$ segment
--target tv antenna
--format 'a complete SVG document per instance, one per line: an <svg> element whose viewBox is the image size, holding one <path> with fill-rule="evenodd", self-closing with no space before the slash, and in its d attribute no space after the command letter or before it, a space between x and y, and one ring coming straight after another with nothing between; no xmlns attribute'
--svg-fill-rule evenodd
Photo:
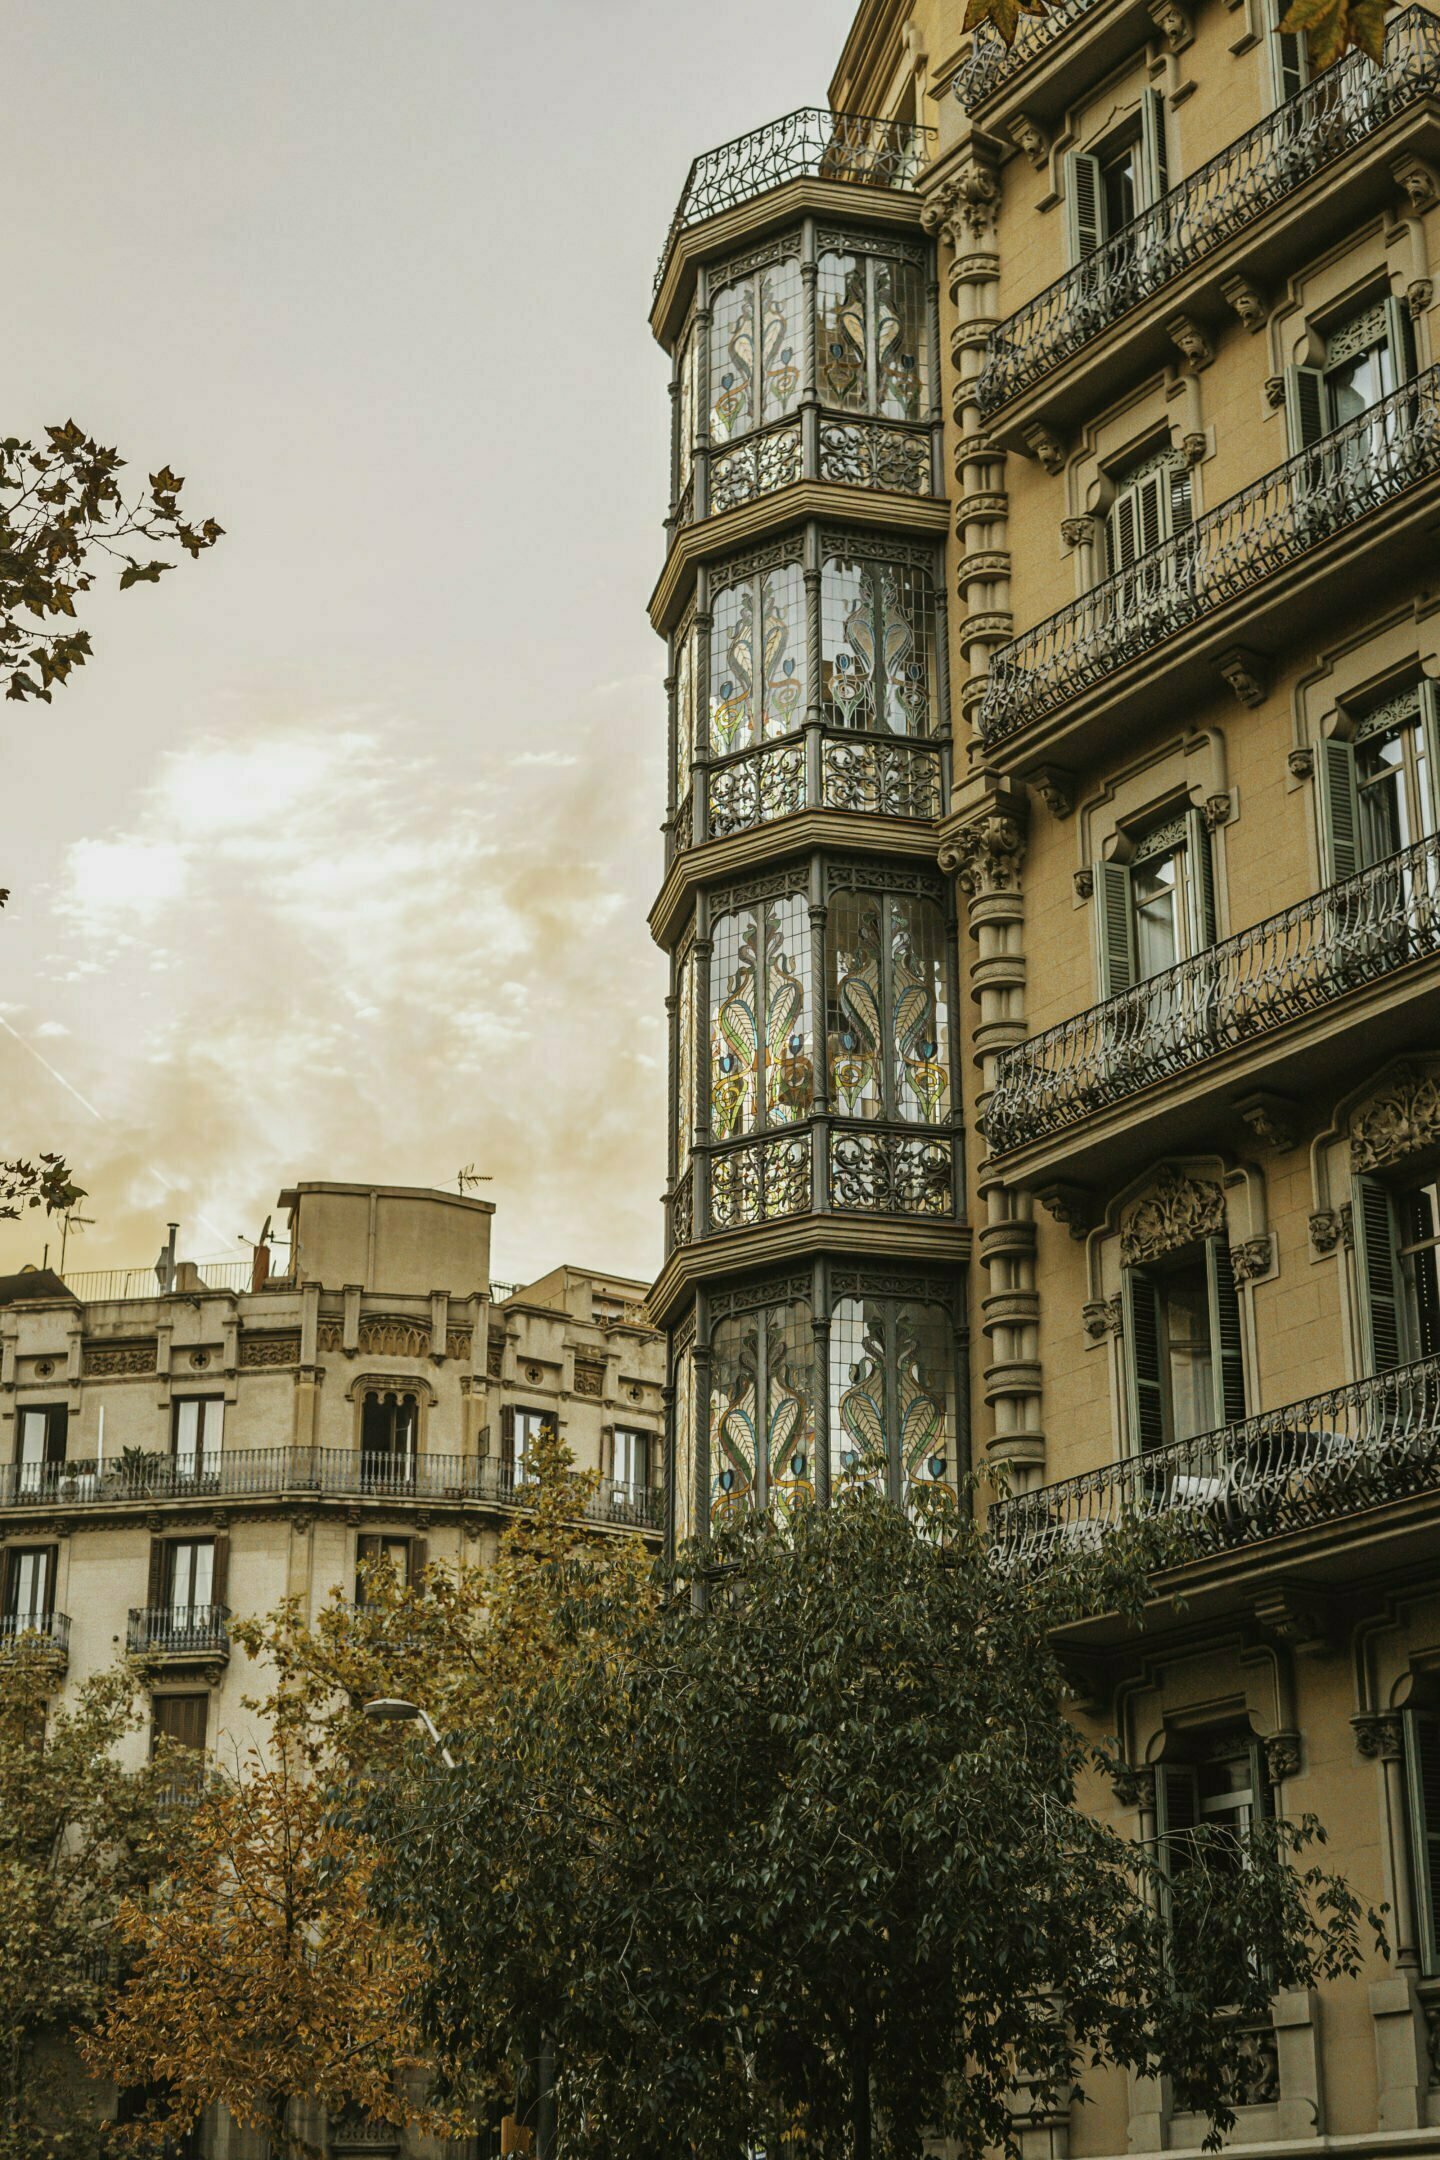
<svg viewBox="0 0 1440 2160"><path fill-rule="evenodd" d="M457 1172L457 1190L462 1196L484 1183L493 1181L493 1175L477 1173L474 1162Z"/></svg>
<svg viewBox="0 0 1440 2160"><path fill-rule="evenodd" d="M85 1228L93 1226L95 1218L86 1218L78 1214L73 1209L66 1212L62 1217L62 1239L59 1271L62 1277L64 1272L66 1248L68 1237L72 1230L79 1236Z"/></svg>

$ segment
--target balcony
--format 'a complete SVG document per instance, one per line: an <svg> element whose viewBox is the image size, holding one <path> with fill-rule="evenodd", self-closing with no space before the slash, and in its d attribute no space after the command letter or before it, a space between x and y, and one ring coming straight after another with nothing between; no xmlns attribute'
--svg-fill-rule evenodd
<svg viewBox="0 0 1440 2160"><path fill-rule="evenodd" d="M1207 651L1220 652L1241 633L1249 640L1263 634L1267 610L1287 609L1292 633L1298 620L1293 607L1305 571L1332 568L1337 550L1374 511L1415 501L1417 515L1433 509L1433 493L1416 498L1416 491L1440 471L1440 368L1432 367L1199 519L1190 530L1164 543L999 650L993 660L978 721L987 750L1005 743L1065 707L1062 728L1050 731L1045 748L1053 752L1066 730L1096 732L1101 708L1084 693L1103 690L1105 735L1112 742L1119 713L1112 684L1139 660L1155 659L1130 687L1132 705L1153 712L1163 668L1186 669ZM1407 521L1392 515L1378 531L1384 552L1414 542ZM1308 597L1307 606L1333 617L1336 593L1331 582Z"/></svg>
<svg viewBox="0 0 1440 2160"><path fill-rule="evenodd" d="M1099 7L1101 0L1054 0L1045 14L1021 14L1013 43L1007 47L999 35L987 26L974 35L969 56L951 81L951 92L968 113L987 103L1005 82L1029 64L1037 55L1053 45L1080 19Z"/></svg>
<svg viewBox="0 0 1440 2160"><path fill-rule="evenodd" d="M772 740L710 760L703 768L703 784L680 802L671 826L671 857L712 840L725 839L814 808L896 819L933 820L944 814L947 743L885 734L814 730Z"/></svg>
<svg viewBox="0 0 1440 2160"><path fill-rule="evenodd" d="M0 1466L0 1510L96 1508L170 1500L187 1501L284 1495L353 1497L525 1508L534 1504L534 1492L508 1463L491 1457L429 1454L395 1456L340 1449L271 1448L227 1451L205 1459L132 1454L101 1466L92 1461ZM603 1481L583 1509L588 1520L656 1528L660 1520L657 1498L638 1495L633 1488Z"/></svg>
<svg viewBox="0 0 1440 2160"><path fill-rule="evenodd" d="M1370 136L1388 120L1440 88L1440 21L1414 6L1389 23L1382 67L1355 53L1269 115L991 332L975 396L987 419L1143 305L1197 268ZM1386 171L1380 185L1392 186Z"/></svg>
<svg viewBox="0 0 1440 2160"><path fill-rule="evenodd" d="M1431 837L1132 987L1000 1055L984 1120L987 1145L996 1157L1061 1133L1173 1076L1194 1076L1197 1066L1222 1058L1440 952L1440 837Z"/></svg>
<svg viewBox="0 0 1440 2160"><path fill-rule="evenodd" d="M909 1217L954 1225L963 1215L963 1197L958 1186L959 1152L951 1133L911 1126L821 1119L695 1152L691 1166L677 1182L668 1207L671 1249L713 1236L810 1214ZM817 1204L816 1163L822 1165Z"/></svg>
<svg viewBox="0 0 1440 2160"><path fill-rule="evenodd" d="M221 1603L180 1607L162 1606L130 1610L127 1633L127 1649L130 1654L160 1660L167 1664L222 1664L229 1661L230 1647L228 1631L230 1609Z"/></svg>
<svg viewBox="0 0 1440 2160"><path fill-rule="evenodd" d="M69 1640L71 1623L68 1615L57 1612L0 1615L0 1660L11 1658L37 1658L63 1665L68 1661Z"/></svg>
<svg viewBox="0 0 1440 2160"><path fill-rule="evenodd" d="M928 155L936 131L918 124L804 107L694 159L667 235L653 284L658 294L675 240L683 231L794 180L813 179L874 189L911 191Z"/></svg>
<svg viewBox="0 0 1440 2160"><path fill-rule="evenodd" d="M1440 1358L1431 1357L1006 1500L993 1509L988 1522L992 1548L1000 1561L1031 1566L1096 1547L1110 1531L1146 1522L1161 1524L1176 1565L1305 1535L1308 1549L1334 1540L1315 1536L1341 1524L1362 1530L1373 1566L1373 1544L1382 1534L1398 1539L1415 1500L1440 1491ZM1317 1554L1317 1582L1327 1573Z"/></svg>

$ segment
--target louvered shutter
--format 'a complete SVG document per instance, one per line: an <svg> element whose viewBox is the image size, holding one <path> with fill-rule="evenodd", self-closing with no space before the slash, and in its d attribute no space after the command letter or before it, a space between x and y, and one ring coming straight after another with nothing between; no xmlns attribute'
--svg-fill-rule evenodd
<svg viewBox="0 0 1440 2160"><path fill-rule="evenodd" d="M1159 90L1149 89L1142 99L1142 160L1145 194L1144 209L1154 206L1168 190L1164 96Z"/></svg>
<svg viewBox="0 0 1440 2160"><path fill-rule="evenodd" d="M228 1575L230 1552L230 1539L228 1533L219 1533L213 1539L211 1602L214 1607L225 1607L228 1602Z"/></svg>
<svg viewBox="0 0 1440 2160"><path fill-rule="evenodd" d="M502 1459L513 1468L515 1461L515 1410L513 1404L502 1407L500 1418L501 1446Z"/></svg>
<svg viewBox="0 0 1440 2160"><path fill-rule="evenodd" d="M1308 78L1304 39L1293 33L1283 33L1273 26L1270 33L1272 64L1277 101L1283 103L1296 95L1306 84ZM1285 0L1280 0L1279 12L1285 12Z"/></svg>
<svg viewBox="0 0 1440 2160"><path fill-rule="evenodd" d="M1089 154L1076 152L1068 158L1067 219L1069 249L1071 264L1078 264L1097 250L1102 240L1102 186L1099 160Z"/></svg>
<svg viewBox="0 0 1440 2160"><path fill-rule="evenodd" d="M1171 536L1179 536L1189 531L1193 523L1193 492L1191 472L1188 467L1178 464L1169 469L1169 532Z"/></svg>
<svg viewBox="0 0 1440 2160"><path fill-rule="evenodd" d="M1215 1405L1215 1423L1219 1425L1242 1422L1246 1415L1246 1404L1240 1306L1226 1239L1223 1235L1206 1239L1205 1248Z"/></svg>
<svg viewBox="0 0 1440 2160"><path fill-rule="evenodd" d="M1397 387L1407 381L1413 372L1412 359L1412 331L1404 303L1390 295L1384 302L1383 309L1386 342L1390 352L1393 381Z"/></svg>
<svg viewBox="0 0 1440 2160"><path fill-rule="evenodd" d="M611 1479L615 1476L614 1463L614 1426L602 1426L600 1453L600 1471L603 1478Z"/></svg>
<svg viewBox="0 0 1440 2160"><path fill-rule="evenodd" d="M1213 946L1217 940L1218 932L1210 836L1201 813L1191 808L1186 814L1186 896L1190 953L1194 954Z"/></svg>
<svg viewBox="0 0 1440 2160"><path fill-rule="evenodd" d="M1316 757L1317 797L1323 854L1330 884L1352 877L1361 868L1359 812L1354 748L1351 743L1331 736L1318 744Z"/></svg>
<svg viewBox="0 0 1440 2160"><path fill-rule="evenodd" d="M1422 809L1426 832L1432 835L1440 831L1440 685L1424 677L1419 687L1420 723L1425 769L1425 799Z"/></svg>
<svg viewBox="0 0 1440 2160"><path fill-rule="evenodd" d="M1135 489L1127 489L1117 497L1110 510L1107 522L1107 536L1110 571L1112 575L1131 567L1140 551L1139 528L1136 494Z"/></svg>
<svg viewBox="0 0 1440 2160"><path fill-rule="evenodd" d="M1285 405L1290 453L1294 455L1321 438L1327 431L1325 387L1322 372L1312 367L1288 367L1285 376Z"/></svg>
<svg viewBox="0 0 1440 2160"><path fill-rule="evenodd" d="M1397 1367L1404 1359L1403 1312L1396 1259L1397 1235L1393 1204L1386 1186L1370 1176L1356 1176L1352 1182L1352 1212L1356 1273L1362 1325L1372 1373L1378 1374Z"/></svg>
<svg viewBox="0 0 1440 2160"><path fill-rule="evenodd" d="M46 1447L46 1458L49 1463L56 1464L64 1462L67 1451L68 1419L68 1405L58 1405L49 1410L47 1418Z"/></svg>
<svg viewBox="0 0 1440 2160"><path fill-rule="evenodd" d="M1166 536L1165 517L1165 494L1162 484L1169 476L1161 471L1145 475L1135 488L1137 535L1137 550L1140 555L1147 555L1160 545Z"/></svg>
<svg viewBox="0 0 1440 2160"><path fill-rule="evenodd" d="M1123 1355L1129 1415L1129 1437L1133 1453L1142 1453L1162 1445L1166 1437L1160 1364L1160 1315L1158 1298L1154 1285L1140 1268L1121 1268Z"/></svg>
<svg viewBox="0 0 1440 2160"><path fill-rule="evenodd" d="M0 1609L7 1618L15 1612L16 1598L16 1575L17 1549L9 1546L0 1555Z"/></svg>
<svg viewBox="0 0 1440 2160"><path fill-rule="evenodd" d="M152 1538L150 1546L146 1604L153 1611L164 1603L167 1553L166 1541L159 1538Z"/></svg>
<svg viewBox="0 0 1440 2160"><path fill-rule="evenodd" d="M408 1586L417 1591L423 1588L423 1579L428 1563L428 1537L418 1535L410 1537L408 1560Z"/></svg>
<svg viewBox="0 0 1440 2160"><path fill-rule="evenodd" d="M1135 945L1129 873L1125 865L1101 860L1094 865L1094 891L1096 906L1097 970L1102 997L1109 997L1132 986L1136 975Z"/></svg>
<svg viewBox="0 0 1440 2160"><path fill-rule="evenodd" d="M1415 1900L1423 1970L1430 1978L1440 1974L1440 1715L1432 1711L1411 1708L1404 1711L1405 1758L1410 1817Z"/></svg>

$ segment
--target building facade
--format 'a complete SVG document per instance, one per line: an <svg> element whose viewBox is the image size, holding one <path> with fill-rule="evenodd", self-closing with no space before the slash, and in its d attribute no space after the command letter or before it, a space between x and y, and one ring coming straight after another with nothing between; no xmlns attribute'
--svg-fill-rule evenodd
<svg viewBox="0 0 1440 2160"><path fill-rule="evenodd" d="M600 1474L589 1512L598 1536L638 1530L658 1543L663 1460L664 1343L642 1314L642 1283L564 1266L523 1287L491 1282L491 1203L427 1189L307 1182L280 1195L290 1223L289 1265L270 1274L267 1255L238 1269L165 1268L166 1288L123 1276L20 1274L0 1282L0 1657L49 1655L61 1692L129 1650L147 1658L151 1733L166 1733L227 1763L260 1737L243 1703L258 1677L228 1636L231 1616L264 1614L292 1595L312 1619L335 1591L362 1600L365 1562L385 1558L409 1582L429 1563L489 1562L505 1525L532 1504L526 1460L543 1423L553 1419L581 1469ZM399 2154L420 2147L377 2125L338 2124L329 2131L329 2151ZM196 2144L207 2160L250 2160L251 2142L222 2119Z"/></svg>
<svg viewBox="0 0 1440 2160"><path fill-rule="evenodd" d="M1277 1998L1270 2027L1236 2037L1237 2143L1436 2151L1440 2135L1440 416L1431 250L1440 245L1440 20L1424 6L1391 10L1381 65L1356 54L1316 79L1270 0L1058 0L1005 47L952 0L864 0L833 75L829 111L793 115L695 162L665 248L651 323L674 362L674 472L666 563L650 606L671 644L671 797L666 878L652 921L675 966L669 1255L655 1298L671 1338L675 1538L741 1506L872 1474L903 1499L930 1466L915 1429L949 1434L945 1462L997 1468L992 1534L1030 1562L1135 1510L1174 1515L1194 1546L1140 1640L1094 1622L1070 1644L1077 1712L1126 1753L1116 1823L1139 1836L1263 1808L1319 1814L1357 1891L1392 1908L1392 1960L1313 1996ZM1113 2077L1026 2140L1055 2157L1193 2148L1203 2133L1160 2086ZM951 975L925 976L911 908L922 896L956 938ZM916 1317L943 1313L953 1333L954 1418L941 1416L939 1333Z"/></svg>

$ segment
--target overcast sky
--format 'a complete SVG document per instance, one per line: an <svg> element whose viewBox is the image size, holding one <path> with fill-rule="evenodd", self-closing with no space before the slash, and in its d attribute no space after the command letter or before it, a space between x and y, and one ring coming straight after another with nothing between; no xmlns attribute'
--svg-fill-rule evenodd
<svg viewBox="0 0 1440 2160"><path fill-rule="evenodd" d="M63 1148L91 1193L80 1265L148 1264L176 1216L182 1256L239 1255L283 1183L309 1177L446 1185L469 1162L494 1176L496 1273L517 1278L564 1259L650 1276L660 1261L665 969L644 924L661 869L663 651L643 612L662 555L667 372L645 324L655 258L691 155L823 94L851 13L849 0L732 0L725 14L653 0L431 0L67 1L63 9L10 0L5 48L7 167L19 177L2 432L24 436L71 415L143 470L167 462L186 477L185 506L228 529L211 556L94 610L95 658L51 707L0 705L0 881L15 892L0 920L0 1153ZM39 1216L0 1229L0 1269L42 1257Z"/></svg>

